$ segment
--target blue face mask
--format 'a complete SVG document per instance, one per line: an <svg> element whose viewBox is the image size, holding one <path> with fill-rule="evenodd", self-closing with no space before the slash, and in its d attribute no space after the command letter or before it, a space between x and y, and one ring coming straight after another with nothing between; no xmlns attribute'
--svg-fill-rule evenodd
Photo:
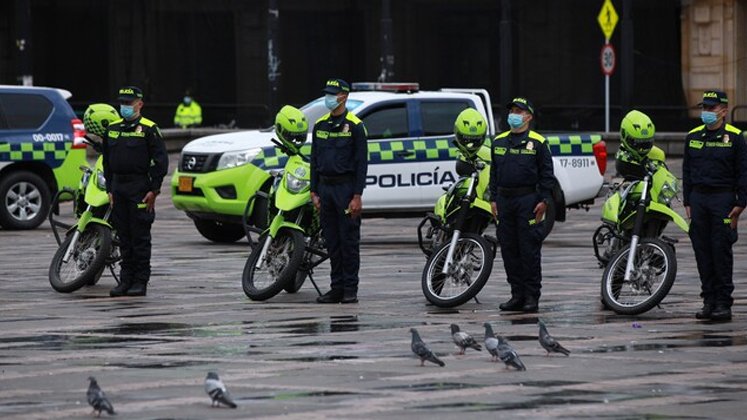
<svg viewBox="0 0 747 420"><path fill-rule="evenodd" d="M131 105L120 105L120 115L125 119L130 119L135 115L135 111L133 106Z"/></svg>
<svg viewBox="0 0 747 420"><path fill-rule="evenodd" d="M332 94L326 94L325 97L325 105L329 110L333 110L339 106L339 103L337 99L337 96Z"/></svg>
<svg viewBox="0 0 747 420"><path fill-rule="evenodd" d="M520 127L524 124L524 120L522 114L510 113L508 117L507 121L510 127L514 129Z"/></svg>
<svg viewBox="0 0 747 420"><path fill-rule="evenodd" d="M716 113L711 111L702 111L701 114L701 119L703 123L707 125L711 125L715 124L718 120L718 117Z"/></svg>

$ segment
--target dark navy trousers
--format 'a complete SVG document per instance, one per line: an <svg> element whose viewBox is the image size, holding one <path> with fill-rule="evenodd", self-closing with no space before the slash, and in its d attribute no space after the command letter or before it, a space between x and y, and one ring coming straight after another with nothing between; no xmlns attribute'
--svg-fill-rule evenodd
<svg viewBox="0 0 747 420"><path fill-rule="evenodd" d="M358 275L360 264L360 231L361 217L352 218L345 213L354 194L354 186L352 181L338 184L331 184L321 183L318 187L318 194L321 201L320 219L323 235L330 258L331 270L331 289L336 291L357 294L359 279Z"/></svg>
<svg viewBox="0 0 747 420"><path fill-rule="evenodd" d="M706 304L714 305L721 304L731 307L733 302L732 293L734 289L733 280L733 257L732 246L737 240L737 230L731 228L728 215L734 206L734 192L714 193L710 194L692 191L689 202L691 214L691 221L689 233L695 255L701 283L701 296Z"/></svg>
<svg viewBox="0 0 747 420"><path fill-rule="evenodd" d="M112 211L112 222L117 234L122 259L121 264L121 281L128 283L147 283L150 277L151 269L150 263L151 255L151 229L155 216L155 212L148 212L142 200L147 190L147 185L138 186L125 184L124 188L114 189L113 194L114 203Z"/></svg>
<svg viewBox="0 0 747 420"><path fill-rule="evenodd" d="M535 220L534 208L540 200L537 194L535 193L512 197L500 195L495 199L498 207L498 220L497 235L501 250L501 254L512 296L522 299L532 296L539 301L541 285L541 260L542 228L544 221L537 224Z"/></svg>

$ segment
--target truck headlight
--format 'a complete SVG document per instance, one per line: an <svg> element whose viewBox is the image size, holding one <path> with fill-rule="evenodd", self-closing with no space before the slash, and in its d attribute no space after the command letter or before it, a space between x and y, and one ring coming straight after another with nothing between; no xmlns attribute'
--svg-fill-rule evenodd
<svg viewBox="0 0 747 420"><path fill-rule="evenodd" d="M106 180L103 173L103 172L98 171L97 174L96 180L96 184L99 189L103 191L106 191Z"/></svg>
<svg viewBox="0 0 747 420"><path fill-rule="evenodd" d="M244 165L250 163L260 152L262 148L251 148L246 150L226 152L221 155L216 170L228 169Z"/></svg>
<svg viewBox="0 0 747 420"><path fill-rule="evenodd" d="M292 193L297 194L301 192L308 187L309 187L310 183L309 181L297 177L290 173L287 173L285 179L285 184L287 189Z"/></svg>

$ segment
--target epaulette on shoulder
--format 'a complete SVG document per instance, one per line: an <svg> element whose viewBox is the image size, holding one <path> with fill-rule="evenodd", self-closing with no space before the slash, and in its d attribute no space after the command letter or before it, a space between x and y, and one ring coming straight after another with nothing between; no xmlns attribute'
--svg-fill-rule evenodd
<svg viewBox="0 0 747 420"><path fill-rule="evenodd" d="M318 123L326 120L330 117L330 113L326 113L317 120L316 123Z"/></svg>
<svg viewBox="0 0 747 420"><path fill-rule="evenodd" d="M541 143L543 143L546 141L545 137L544 137L538 133L530 130L528 137L533 139Z"/></svg>
<svg viewBox="0 0 747 420"><path fill-rule="evenodd" d="M738 135L742 134L742 130L732 125L727 123L725 127L725 130Z"/></svg>
<svg viewBox="0 0 747 420"><path fill-rule="evenodd" d="M346 116L346 120L347 119L356 125L362 123L362 121L355 115L349 112L348 112Z"/></svg>
<svg viewBox="0 0 747 420"><path fill-rule="evenodd" d="M141 117L139 123L147 127L153 127L157 124L155 122L144 117Z"/></svg>
<svg viewBox="0 0 747 420"><path fill-rule="evenodd" d="M705 125L700 125L700 126L693 128L695 129L690 130L688 134L692 134L699 131L703 130L705 127Z"/></svg>

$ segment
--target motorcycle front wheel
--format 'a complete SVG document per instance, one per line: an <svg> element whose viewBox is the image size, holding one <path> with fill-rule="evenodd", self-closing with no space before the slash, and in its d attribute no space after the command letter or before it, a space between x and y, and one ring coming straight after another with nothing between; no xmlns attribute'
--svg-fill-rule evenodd
<svg viewBox="0 0 747 420"><path fill-rule="evenodd" d="M291 229L281 229L271 241L260 268L256 267L259 258L267 238L267 234L262 235L253 249L244 267L242 278L242 286L245 293L251 300L262 301L274 296L295 280L296 276L304 255L305 249L303 235L299 231Z"/></svg>
<svg viewBox="0 0 747 420"><path fill-rule="evenodd" d="M466 233L460 237L455 247L453 261L446 274L442 273L450 245L448 241L432 253L427 261L423 272L421 285L423 293L427 300L438 307L452 307L460 305L475 297L485 285L492 269L494 256L493 249L485 238L479 235Z"/></svg>
<svg viewBox="0 0 747 420"><path fill-rule="evenodd" d="M63 263L63 258L72 240L74 233L70 233L60 246L53 257L49 271L49 281L54 290L63 293L69 293L79 289L85 285L94 284L102 274L107 258L111 254L112 240L112 232L108 227L91 222L80 234L68 261Z"/></svg>
<svg viewBox="0 0 747 420"><path fill-rule="evenodd" d="M677 268L674 250L671 245L657 238L646 238L640 240L636 249L634 265L629 282L625 281L624 277L631 244L626 245L611 258L604 272L602 279L602 296L604 304L618 314L633 315L644 313L660 303L669 292L675 280Z"/></svg>

